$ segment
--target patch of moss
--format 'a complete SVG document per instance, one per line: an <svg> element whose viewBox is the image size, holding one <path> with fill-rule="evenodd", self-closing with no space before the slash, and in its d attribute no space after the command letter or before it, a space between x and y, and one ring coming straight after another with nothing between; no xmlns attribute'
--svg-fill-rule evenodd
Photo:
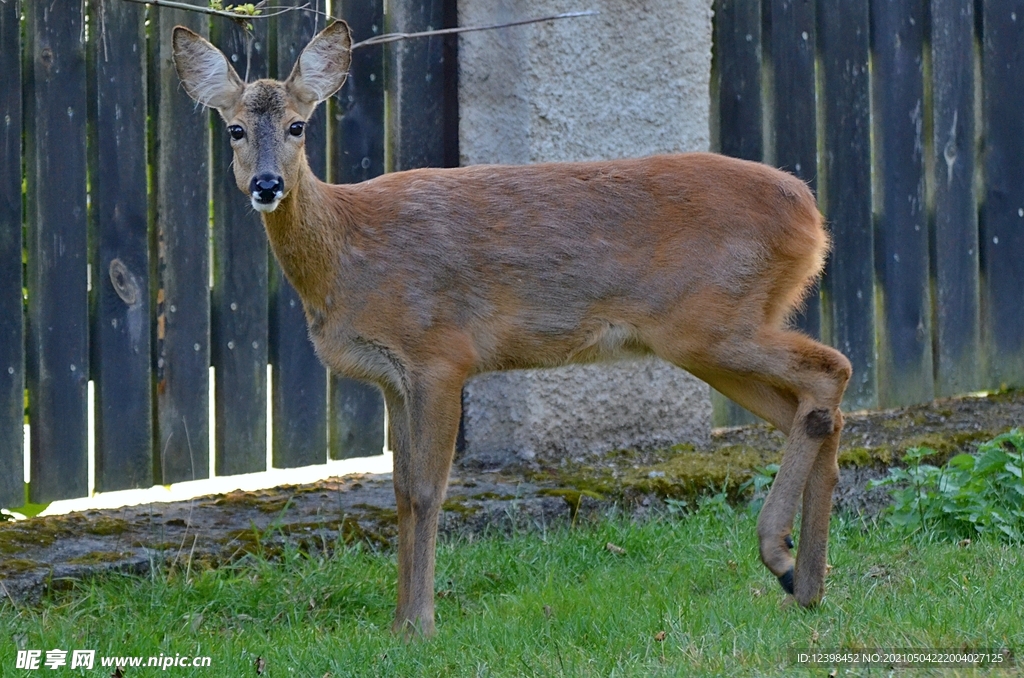
<svg viewBox="0 0 1024 678"><path fill-rule="evenodd" d="M627 475L624 484L641 493L652 493L662 498L689 499L708 492L725 490L731 495L735 495L740 485L751 477L754 468L776 461L772 454L770 459L760 452L744 445L736 445L722 448L714 453L704 453L691 450L679 452L662 462L648 467L642 467Z"/></svg>
<svg viewBox="0 0 1024 678"><path fill-rule="evenodd" d="M106 536L122 534L130 528L129 523L122 519L101 516L97 518L89 521L85 531L93 535Z"/></svg>
<svg viewBox="0 0 1024 678"><path fill-rule="evenodd" d="M935 454L927 457L929 463L942 464L954 455L967 450L972 443L981 442L992 439L996 434L990 431L959 431L953 432L932 433L914 436L901 441L899 448L900 454L914 447L925 447L935 450Z"/></svg>
<svg viewBox="0 0 1024 678"><path fill-rule="evenodd" d="M442 510L446 512L456 513L463 517L472 515L480 511L480 507L468 505L464 496L454 496L448 498L442 505Z"/></svg>
<svg viewBox="0 0 1024 678"><path fill-rule="evenodd" d="M840 450L838 456L838 464L842 467L868 467L880 463L888 465L891 459L891 452L886 448L879 449L863 447L854 447Z"/></svg>
<svg viewBox="0 0 1024 678"><path fill-rule="evenodd" d="M256 504L256 508L260 511L266 513L278 513L284 510L291 502L292 498L288 497L286 498L282 497L282 498L260 502Z"/></svg>
<svg viewBox="0 0 1024 678"><path fill-rule="evenodd" d="M217 506L228 507L251 508L256 508L262 503L261 499L255 494L251 492L242 492L239 491L226 494L216 499L213 503Z"/></svg>
<svg viewBox="0 0 1024 678"><path fill-rule="evenodd" d="M500 494L493 492L483 492L471 496L470 498L478 501L493 500L508 501L517 498L513 495L509 494Z"/></svg>
<svg viewBox="0 0 1024 678"><path fill-rule="evenodd" d="M29 548L45 547L54 543L57 539L70 536L74 534L67 524L70 521L62 521L60 516L37 518L9 523L0 524L0 554L7 555L14 555L20 553Z"/></svg>
<svg viewBox="0 0 1024 678"><path fill-rule="evenodd" d="M392 525L397 526L398 519L396 509L381 507L363 503L352 505L353 509L358 509L368 518L381 525Z"/></svg>
<svg viewBox="0 0 1024 678"><path fill-rule="evenodd" d="M900 463L904 454L910 449L917 447L924 447L932 449L936 452L924 458L929 463L941 465L957 454L970 450L972 444L991 439L996 434L987 431L942 431L908 436L887 444L875 447L856 447L841 448L838 457L839 466L867 467L872 466L885 467Z"/></svg>
<svg viewBox="0 0 1024 678"><path fill-rule="evenodd" d="M571 517L575 518L582 504L584 497L588 497L599 501L605 499L602 495L591 490L584 490L569 488L546 488L538 491L537 494L541 496L549 496L560 497L565 501L569 508Z"/></svg>
<svg viewBox="0 0 1024 678"><path fill-rule="evenodd" d="M127 552L113 552L95 551L68 560L68 564L89 565L95 565L120 561L133 555Z"/></svg>
<svg viewBox="0 0 1024 678"><path fill-rule="evenodd" d="M7 576L21 574L49 567L47 565L30 559L12 558L7 558L0 561L0 574Z"/></svg>
<svg viewBox="0 0 1024 678"><path fill-rule="evenodd" d="M152 542L141 540L135 540L131 542L131 547L144 548L155 551L168 551L182 548L181 542L172 542L168 541L160 542Z"/></svg>

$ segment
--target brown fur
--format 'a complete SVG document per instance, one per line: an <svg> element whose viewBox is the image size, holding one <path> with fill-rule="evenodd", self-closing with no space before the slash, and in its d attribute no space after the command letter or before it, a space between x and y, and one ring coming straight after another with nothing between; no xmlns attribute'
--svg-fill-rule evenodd
<svg viewBox="0 0 1024 678"><path fill-rule="evenodd" d="M831 493L837 477L836 451L843 420L838 408L851 372L846 357L784 326L822 269L830 243L811 192L796 178L760 164L700 153L603 162L427 169L389 174L358 185L328 185L317 180L308 167L300 138L288 134L290 123L308 118L317 102L341 86L347 66L347 29L339 22L314 39L285 83L263 80L246 86L223 77L219 87L202 80L210 75L213 46L183 29L175 30L176 64L187 90L213 92L225 121L245 127L247 138L234 142L236 182L245 193L256 173L273 171L284 179L285 195L262 214L273 251L301 296L320 358L334 371L375 383L384 391L390 417L399 523L399 581L395 631L433 633L433 582L436 529L459 424L461 387L469 376L489 370L562 365L636 353L651 353L687 369L789 435L782 466L758 522L762 560L773 573L782 577L795 566L786 544L800 497L804 497L804 525L795 574L795 596L803 606L815 603L823 589ZM339 75L315 70L323 62L343 70Z"/></svg>

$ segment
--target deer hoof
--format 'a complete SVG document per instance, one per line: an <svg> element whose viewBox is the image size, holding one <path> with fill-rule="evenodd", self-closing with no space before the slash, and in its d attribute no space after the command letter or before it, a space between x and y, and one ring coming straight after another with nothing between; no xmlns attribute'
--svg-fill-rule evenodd
<svg viewBox="0 0 1024 678"><path fill-rule="evenodd" d="M794 542L791 535L786 535L784 539L785 545L786 543L787 548L792 549L794 548Z"/></svg>
<svg viewBox="0 0 1024 678"><path fill-rule="evenodd" d="M792 566L785 574L777 577L778 580L783 589L790 595L794 595L794 569Z"/></svg>

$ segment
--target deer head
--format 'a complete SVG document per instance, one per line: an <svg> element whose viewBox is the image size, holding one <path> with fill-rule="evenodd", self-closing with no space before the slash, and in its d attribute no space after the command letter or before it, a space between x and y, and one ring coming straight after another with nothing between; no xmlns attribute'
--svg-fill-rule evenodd
<svg viewBox="0 0 1024 678"><path fill-rule="evenodd" d="M215 109L227 124L234 156L233 168L238 189L250 196L253 209L262 212L272 212L308 168L304 151L305 125L318 104L336 93L346 80L351 58L351 35L346 22L337 21L315 36L300 55L286 81L263 79L250 83L243 82L222 52L202 37L182 26L175 27L173 34L173 60L180 79L186 91L198 104Z"/></svg>

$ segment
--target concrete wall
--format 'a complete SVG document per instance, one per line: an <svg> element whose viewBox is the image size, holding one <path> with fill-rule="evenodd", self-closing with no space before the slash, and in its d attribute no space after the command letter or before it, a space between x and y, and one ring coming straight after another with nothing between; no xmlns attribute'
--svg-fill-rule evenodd
<svg viewBox="0 0 1024 678"><path fill-rule="evenodd" d="M497 163L511 164L634 157L666 152L707 150L709 146L709 91L712 30L710 0L459 0L459 25L483 25L570 11L599 10L600 15L463 35L460 40L460 151L462 164ZM683 371L653 358L605 364L487 374L470 381L465 392L465 461L497 466L511 459L577 457L618 448L664 446L684 441L704 443L710 433L711 407L708 387Z"/></svg>

